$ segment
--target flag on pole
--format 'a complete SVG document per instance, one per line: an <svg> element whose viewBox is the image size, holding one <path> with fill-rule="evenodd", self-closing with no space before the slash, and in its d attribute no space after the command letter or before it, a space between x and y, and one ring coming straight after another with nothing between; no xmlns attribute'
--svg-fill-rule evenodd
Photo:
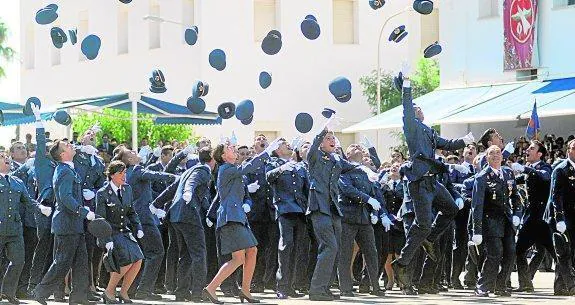
<svg viewBox="0 0 575 305"><path fill-rule="evenodd" d="M538 116L537 111L536 101L535 101L530 119L528 123L526 131L526 135L529 139L533 140L534 139L538 139L538 135L540 127L540 124Z"/></svg>

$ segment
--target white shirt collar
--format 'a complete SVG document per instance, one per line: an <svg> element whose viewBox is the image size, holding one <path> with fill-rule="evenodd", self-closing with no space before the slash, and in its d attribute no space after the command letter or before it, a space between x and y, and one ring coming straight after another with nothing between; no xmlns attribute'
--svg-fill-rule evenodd
<svg viewBox="0 0 575 305"><path fill-rule="evenodd" d="M502 168L498 169L492 168L494 167L489 166L494 173L499 176L503 175L502 174Z"/></svg>
<svg viewBox="0 0 575 305"><path fill-rule="evenodd" d="M65 161L67 162L62 162L68 165L73 169L74 169L74 163L71 161Z"/></svg>
<svg viewBox="0 0 575 305"><path fill-rule="evenodd" d="M11 161L14 163L19 167L23 165L25 163L21 163L14 160Z"/></svg>
<svg viewBox="0 0 575 305"><path fill-rule="evenodd" d="M110 181L110 185L115 194L117 194L119 187L115 185L112 181Z"/></svg>
<svg viewBox="0 0 575 305"><path fill-rule="evenodd" d="M539 164L540 162L541 164L541 160L540 160L536 162L531 164L531 168L532 166L533 168Z"/></svg>

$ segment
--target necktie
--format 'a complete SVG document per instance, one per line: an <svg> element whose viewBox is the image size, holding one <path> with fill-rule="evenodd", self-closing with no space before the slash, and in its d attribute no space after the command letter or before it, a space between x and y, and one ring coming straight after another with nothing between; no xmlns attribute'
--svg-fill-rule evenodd
<svg viewBox="0 0 575 305"><path fill-rule="evenodd" d="M474 167L472 166L474 165L469 164L470 173L472 173L472 175L475 171Z"/></svg>
<svg viewBox="0 0 575 305"><path fill-rule="evenodd" d="M9 179L9 175L5 175L4 177L9 185L10 182Z"/></svg>
<svg viewBox="0 0 575 305"><path fill-rule="evenodd" d="M122 202L121 190L118 188L117 193L118 199L119 197L120 202Z"/></svg>
<svg viewBox="0 0 575 305"><path fill-rule="evenodd" d="M394 181L393 184L393 191L395 191L397 186L397 181Z"/></svg>

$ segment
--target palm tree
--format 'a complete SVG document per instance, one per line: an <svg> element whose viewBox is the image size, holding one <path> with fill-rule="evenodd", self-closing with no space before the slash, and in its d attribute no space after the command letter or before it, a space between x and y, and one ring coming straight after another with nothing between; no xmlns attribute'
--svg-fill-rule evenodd
<svg viewBox="0 0 575 305"><path fill-rule="evenodd" d="M2 60L7 61L11 61L15 52L11 47L5 46L5 41L7 36L8 30L8 29L5 23L0 20L0 64ZM0 78L4 77L5 76L5 72L2 66L0 66Z"/></svg>

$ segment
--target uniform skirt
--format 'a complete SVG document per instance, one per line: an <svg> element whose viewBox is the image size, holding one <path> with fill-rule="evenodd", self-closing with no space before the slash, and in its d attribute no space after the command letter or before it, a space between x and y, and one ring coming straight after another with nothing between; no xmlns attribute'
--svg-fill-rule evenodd
<svg viewBox="0 0 575 305"><path fill-rule="evenodd" d="M117 262L118 266L123 267L131 264L139 260L143 260L144 256L135 238L131 235L127 233L119 233L112 236L112 240L114 245L112 252L111 250L114 260Z"/></svg>
<svg viewBox="0 0 575 305"><path fill-rule="evenodd" d="M395 254L399 254L404 246L406 241L405 234L403 229L398 229L394 226L392 226L389 232L385 232L383 239L383 243L384 255Z"/></svg>
<svg viewBox="0 0 575 305"><path fill-rule="evenodd" d="M220 245L220 255L225 255L230 254L236 251L246 249L257 246L257 241L249 226L238 222L229 222L220 228L219 227Z"/></svg>

